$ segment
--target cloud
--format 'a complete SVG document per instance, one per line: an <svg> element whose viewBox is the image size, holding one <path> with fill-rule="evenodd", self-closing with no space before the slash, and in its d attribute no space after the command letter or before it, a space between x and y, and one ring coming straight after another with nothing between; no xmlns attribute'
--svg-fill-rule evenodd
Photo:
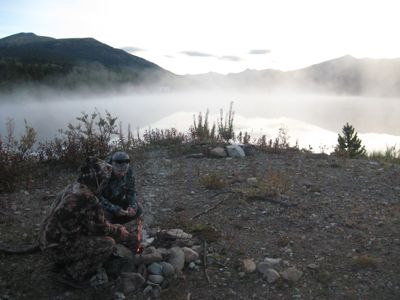
<svg viewBox="0 0 400 300"><path fill-rule="evenodd" d="M242 58L237 56L228 55L222 56L217 59L224 60L226 60L235 62L238 61L242 61Z"/></svg>
<svg viewBox="0 0 400 300"><path fill-rule="evenodd" d="M206 53L195 51L182 51L181 53L189 56L200 57L215 57L215 55L213 55Z"/></svg>
<svg viewBox="0 0 400 300"><path fill-rule="evenodd" d="M135 52L146 51L146 50L136 47L132 46L126 46L128 47L123 47L119 48L127 52Z"/></svg>
<svg viewBox="0 0 400 300"><path fill-rule="evenodd" d="M251 51L250 49L249 54L254 54L258 55L263 54L267 54L271 53L271 50L267 49L254 49L252 50Z"/></svg>

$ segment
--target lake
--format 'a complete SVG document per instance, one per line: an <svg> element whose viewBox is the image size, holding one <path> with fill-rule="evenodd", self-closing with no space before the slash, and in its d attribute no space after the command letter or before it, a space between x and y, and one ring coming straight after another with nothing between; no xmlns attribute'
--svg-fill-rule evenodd
<svg viewBox="0 0 400 300"><path fill-rule="evenodd" d="M226 112L229 108L230 101L234 101L235 121L235 129L249 132L254 139L265 133L269 139L276 137L280 127L287 128L291 144L298 141L299 145L306 148L310 145L317 153L323 148L332 148L337 142L337 134L347 121L354 126L368 151L377 150L385 150L387 146L400 145L400 98L383 98L281 93L277 94L228 92L219 90L216 91L205 91L149 93L136 93L132 92L101 94L84 93L80 94L46 92L33 96L28 90L0 97L0 133L4 136L6 129L5 123L8 118L14 119L16 135L20 135L23 129L25 119L37 130L40 140L52 138L58 134L58 129L63 128L83 111L91 113L96 109L102 113L106 110L119 119L125 129L129 123L132 129L141 128L140 132L147 128L167 128L174 127L185 132L193 122L193 115L210 109L209 123L217 122L221 107Z"/></svg>

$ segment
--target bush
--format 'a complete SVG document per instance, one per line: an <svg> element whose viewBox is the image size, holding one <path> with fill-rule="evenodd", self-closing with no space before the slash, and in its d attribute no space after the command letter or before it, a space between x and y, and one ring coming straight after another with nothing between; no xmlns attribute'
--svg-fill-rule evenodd
<svg viewBox="0 0 400 300"><path fill-rule="evenodd" d="M225 120L223 117L223 111L221 108L220 113L220 118L218 122L218 132L219 136L223 141L228 142L235 139L234 128L233 124L234 120L234 116L235 112L233 110L233 101L232 103L231 101L229 110L225 117Z"/></svg>
<svg viewBox="0 0 400 300"><path fill-rule="evenodd" d="M33 169L33 162L35 159L33 150L33 146L36 140L36 131L28 125L27 121L25 119L25 131L18 141L14 134L14 121L10 119L6 122L7 134L5 138L0 137L0 191L12 191L16 188L17 178L22 175L26 177L31 176Z"/></svg>
<svg viewBox="0 0 400 300"><path fill-rule="evenodd" d="M224 188L226 186L226 182L220 175L213 173L212 174L208 174L201 177L200 180L201 184L206 188L212 190L216 190Z"/></svg>

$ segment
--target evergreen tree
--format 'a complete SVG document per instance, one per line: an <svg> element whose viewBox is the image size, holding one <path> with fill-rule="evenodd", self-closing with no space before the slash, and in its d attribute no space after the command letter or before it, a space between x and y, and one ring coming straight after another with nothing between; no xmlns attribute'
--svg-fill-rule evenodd
<svg viewBox="0 0 400 300"><path fill-rule="evenodd" d="M361 145L361 141L358 137L353 126L348 123L347 123L343 126L342 131L343 135L338 134L338 144L335 151L339 152L346 153L347 156L351 158L356 158L362 156L364 156L366 153L365 147Z"/></svg>

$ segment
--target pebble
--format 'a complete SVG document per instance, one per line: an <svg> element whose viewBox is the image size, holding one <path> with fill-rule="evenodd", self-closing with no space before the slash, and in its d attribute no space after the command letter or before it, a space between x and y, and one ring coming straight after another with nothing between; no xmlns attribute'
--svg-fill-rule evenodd
<svg viewBox="0 0 400 300"><path fill-rule="evenodd" d="M240 272L239 271L238 276L241 278L245 277L246 273L245 275L245 272Z"/></svg>
<svg viewBox="0 0 400 300"><path fill-rule="evenodd" d="M150 273L156 275L162 275L163 273L163 266L159 263L155 262L151 264L147 267L147 268Z"/></svg>
<svg viewBox="0 0 400 300"><path fill-rule="evenodd" d="M137 290L142 287L145 282L145 280L140 274L131 272L122 272L121 275L124 292L126 294L130 293Z"/></svg>
<svg viewBox="0 0 400 300"><path fill-rule="evenodd" d="M187 247L183 247L182 250L184 253L184 257L185 263L189 263L195 261L199 258L199 254L195 251L192 249Z"/></svg>
<svg viewBox="0 0 400 300"><path fill-rule="evenodd" d="M290 282L296 282L302 277L303 273L295 268L296 267L291 267L281 272L281 276L286 280Z"/></svg>
<svg viewBox="0 0 400 300"><path fill-rule="evenodd" d="M185 261L185 257L184 253L182 249L178 247L172 247L170 250L170 254L168 257L168 263L169 263L173 266L175 270L181 271L183 269Z"/></svg>
<svg viewBox="0 0 400 300"><path fill-rule="evenodd" d="M242 260L241 261L241 268L243 272L247 273L251 273L255 271L256 270L256 266L255 262L251 259L244 259Z"/></svg>
<svg viewBox="0 0 400 300"><path fill-rule="evenodd" d="M162 267L162 275L166 277L172 276L175 272L174 268L170 263L166 262L161 262L160 264Z"/></svg>
<svg viewBox="0 0 400 300"><path fill-rule="evenodd" d="M319 266L318 265L314 263L309 263L311 264L307 265L308 268L313 269L318 269Z"/></svg>
<svg viewBox="0 0 400 300"><path fill-rule="evenodd" d="M279 273L274 269L268 269L263 275L263 277L267 279L268 283L273 283L277 281L280 277Z"/></svg>
<svg viewBox="0 0 400 300"><path fill-rule="evenodd" d="M149 281L156 284L160 284L164 279L164 277L160 275L156 275L152 274L153 275L149 275L148 278Z"/></svg>

